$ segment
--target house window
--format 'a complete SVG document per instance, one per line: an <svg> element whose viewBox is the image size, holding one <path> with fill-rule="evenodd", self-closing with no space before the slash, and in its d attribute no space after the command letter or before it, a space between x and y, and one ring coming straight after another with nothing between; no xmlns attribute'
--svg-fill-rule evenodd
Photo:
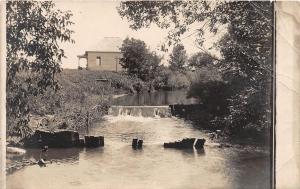
<svg viewBox="0 0 300 189"><path fill-rule="evenodd" d="M101 66L101 57L99 56L97 57L96 58L96 65Z"/></svg>

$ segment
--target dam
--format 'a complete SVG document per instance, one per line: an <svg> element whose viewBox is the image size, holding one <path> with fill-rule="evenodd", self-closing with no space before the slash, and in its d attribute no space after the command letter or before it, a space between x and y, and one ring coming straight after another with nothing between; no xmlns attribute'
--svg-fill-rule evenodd
<svg viewBox="0 0 300 189"><path fill-rule="evenodd" d="M108 115L117 116L126 116L145 117L162 117L160 118L167 117L171 117L171 110L169 106L112 106L109 108Z"/></svg>

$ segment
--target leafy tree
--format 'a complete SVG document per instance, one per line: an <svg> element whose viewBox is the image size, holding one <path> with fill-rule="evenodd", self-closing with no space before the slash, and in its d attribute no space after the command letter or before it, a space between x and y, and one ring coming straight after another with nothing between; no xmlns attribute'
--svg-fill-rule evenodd
<svg viewBox="0 0 300 189"><path fill-rule="evenodd" d="M194 54L189 58L188 63L189 61L189 66L192 67L201 68L199 67L204 67L208 66L213 65L213 64L215 60L212 55L211 55L207 53L199 52Z"/></svg>
<svg viewBox="0 0 300 189"><path fill-rule="evenodd" d="M223 71L223 77L230 83L230 87L234 92L229 99L229 106L230 114L224 117L223 124L227 125L228 129L232 132L237 132L244 129L249 125L255 126L257 130L266 129L271 126L271 107L272 73L272 55L273 23L272 4L268 2L259 2L253 3L237 2L235 3L222 5L223 9L230 10L227 15L217 17L217 19L225 19L230 23L227 34L221 40L217 45L221 52L223 59L220 63L220 67Z"/></svg>
<svg viewBox="0 0 300 189"><path fill-rule="evenodd" d="M7 106L7 121L8 133L12 134L25 135L30 131L28 125L30 109L29 110L28 99L31 96L36 96L45 92L49 87L55 90L59 88L55 75L61 71L60 67L62 58L65 57L64 50L59 47L59 42L74 42L71 38L72 31L67 28L73 24L70 20L72 15L70 11L65 12L55 8L55 3L48 1L8 1L6 13L7 33Z"/></svg>
<svg viewBox="0 0 300 189"><path fill-rule="evenodd" d="M167 85L169 89L174 90L172 89L177 89L188 88L190 86L190 82L185 74L178 72L174 72L173 70L172 74L169 75L167 81Z"/></svg>
<svg viewBox="0 0 300 189"><path fill-rule="evenodd" d="M142 41L137 39L131 38L126 38L123 42L123 43L120 49L123 55L121 59L120 60L120 64L121 64L123 68L125 68L128 74L132 74L145 81L148 81L154 78L160 63L161 59L160 57L153 52L150 52L150 51L146 46L145 42Z"/></svg>
<svg viewBox="0 0 300 189"><path fill-rule="evenodd" d="M170 64L170 69L174 71L184 71L187 60L186 50L185 50L183 45L179 44L174 47L171 56L170 54L169 66Z"/></svg>
<svg viewBox="0 0 300 189"><path fill-rule="evenodd" d="M120 16L127 18L131 23L132 29L138 29L144 27L148 27L151 23L156 24L159 28L169 29L169 34L167 40L167 45L171 45L180 41L182 35L188 31L191 25L199 27L188 36L195 35L199 49L206 52L203 46L205 32L218 33L219 30L226 28L227 31L220 41L216 42L214 46L220 50L222 57L218 62L219 67L231 93L228 98L228 104L229 114L219 119L231 131L245 128L249 125L255 125L258 129L270 127L271 113L271 101L272 79L273 69L272 65L273 39L273 7L274 3L268 2L252 2L196 1L192 2L188 1L156 2L145 1L141 2L121 2L119 9Z"/></svg>

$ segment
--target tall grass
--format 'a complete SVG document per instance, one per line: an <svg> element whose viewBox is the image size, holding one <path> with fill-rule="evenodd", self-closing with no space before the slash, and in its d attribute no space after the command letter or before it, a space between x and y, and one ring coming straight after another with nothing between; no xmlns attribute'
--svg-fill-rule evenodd
<svg viewBox="0 0 300 189"><path fill-rule="evenodd" d="M49 89L45 94L37 96L30 96L30 113L33 118L41 118L49 117L50 114L53 119L45 123L48 123L40 126L46 129L56 129L62 125L67 126L66 128L69 128L77 130L86 126L86 118L89 113L89 118L91 123L96 120L101 118L103 114L107 113L110 97L114 94L129 93L134 91L134 85L139 81L135 78L125 75L127 74L105 71L75 70L70 70L66 69L57 76L57 78L60 84L60 89L56 92ZM35 122L31 122L31 127L36 127L40 125Z"/></svg>

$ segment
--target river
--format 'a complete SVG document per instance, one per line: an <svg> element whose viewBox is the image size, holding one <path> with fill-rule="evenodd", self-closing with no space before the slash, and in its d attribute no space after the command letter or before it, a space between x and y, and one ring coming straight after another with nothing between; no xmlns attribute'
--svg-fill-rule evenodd
<svg viewBox="0 0 300 189"><path fill-rule="evenodd" d="M190 188L199 189L203 188L208 189L224 188L233 189L244 188L255 189L270 188L270 159L268 154L264 150L260 150L256 148L231 147L221 148L217 147L213 141L209 140L206 133L195 129L189 122L173 117L160 118L156 116L152 117L135 116L121 114L117 116L109 115L105 116L103 120L96 123L90 130L90 134L97 134L105 136L105 145L103 148L87 149L79 149L75 148L67 149L49 149L47 159L53 161L45 167L40 167L37 165L27 166L7 176L7 189L59 189L80 188L84 189L107 188L117 189L120 188L132 188L182 189ZM163 149L163 142L174 141L185 137L206 138L206 144L202 150L187 150ZM133 137L138 137L144 140L144 146L142 150L134 150L131 146L131 141ZM38 150L28 150L23 158L29 159L38 160L40 155Z"/></svg>

